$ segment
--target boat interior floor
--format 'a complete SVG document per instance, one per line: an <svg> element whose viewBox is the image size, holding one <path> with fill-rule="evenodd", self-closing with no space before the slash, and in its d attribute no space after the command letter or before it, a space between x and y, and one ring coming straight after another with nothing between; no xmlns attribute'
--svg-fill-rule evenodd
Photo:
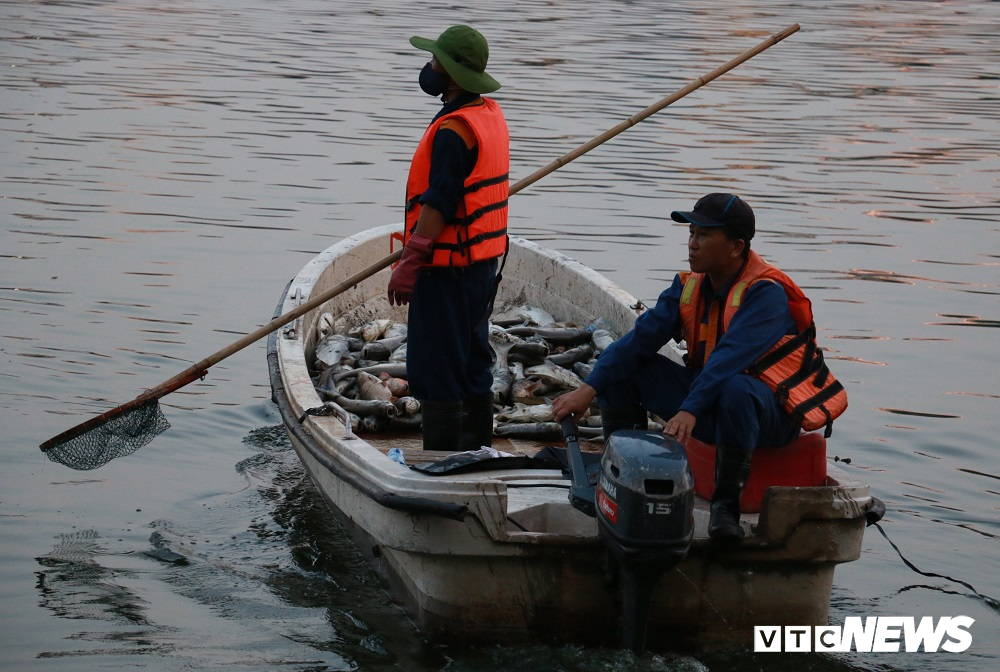
<svg viewBox="0 0 1000 672"><path fill-rule="evenodd" d="M451 452L424 450L422 446L422 436L418 433L358 433L362 438L383 453L387 453L391 448L400 448L404 454L407 464L412 465L436 462L455 454ZM491 447L499 452L521 457L529 457L550 446L565 447L564 443L558 441L534 439L511 439L503 437L493 437ZM603 442L580 441L581 451L599 454L603 452Z"/></svg>
<svg viewBox="0 0 1000 672"><path fill-rule="evenodd" d="M566 490L548 479L538 482L536 486L546 482L550 483L555 490L515 487L516 482L524 479L512 479L508 476L503 479L510 485L508 505L508 522L513 526L510 531L545 532L556 528L571 536L594 536L593 519L580 517L566 507L553 505L553 492L557 492L556 499L564 503ZM437 462L455 454L447 451L422 450L422 436L417 432L366 433L358 435L385 454L392 448L402 449L407 465L417 465ZM493 437L491 448L516 456L533 456L545 448L552 446L564 448L564 442L550 440ZM709 514L708 502L696 497L695 510L695 538L708 540L707 529ZM581 452L599 454L604 452L603 440L580 440ZM752 524L756 523L756 513L744 517L749 531ZM537 481L537 476L526 476L527 481Z"/></svg>

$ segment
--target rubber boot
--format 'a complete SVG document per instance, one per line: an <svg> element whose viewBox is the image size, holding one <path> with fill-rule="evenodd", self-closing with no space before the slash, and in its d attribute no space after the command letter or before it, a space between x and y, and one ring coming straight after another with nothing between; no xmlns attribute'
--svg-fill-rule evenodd
<svg viewBox="0 0 1000 672"><path fill-rule="evenodd" d="M601 407L602 430L605 442L615 430L645 430L648 426L648 417L645 411L641 407L623 408L609 408Z"/></svg>
<svg viewBox="0 0 1000 672"><path fill-rule="evenodd" d="M445 402L421 400L423 450L462 451L463 402Z"/></svg>
<svg viewBox="0 0 1000 672"><path fill-rule="evenodd" d="M744 537L744 531L740 524L740 497L749 474L749 453L738 449L735 450L717 446L715 470L715 485L710 508L710 519L708 528L709 538L720 543L739 543Z"/></svg>
<svg viewBox="0 0 1000 672"><path fill-rule="evenodd" d="M494 425L494 409L492 393L476 398L466 399L463 403L464 408L461 445L463 450L477 450L483 447L491 447Z"/></svg>

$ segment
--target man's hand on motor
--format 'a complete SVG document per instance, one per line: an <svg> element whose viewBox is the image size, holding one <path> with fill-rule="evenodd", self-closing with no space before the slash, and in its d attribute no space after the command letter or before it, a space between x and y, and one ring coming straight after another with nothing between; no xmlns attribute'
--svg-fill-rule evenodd
<svg viewBox="0 0 1000 672"><path fill-rule="evenodd" d="M574 421L578 421L586 413L589 408L591 403L596 396L596 390L586 383L582 383L580 387L555 399L552 405L554 418L556 422L560 422L565 416L572 416Z"/></svg>
<svg viewBox="0 0 1000 672"><path fill-rule="evenodd" d="M686 445L691 436L696 423L696 417L689 412L682 410L667 421L663 432L665 435L675 439L683 445Z"/></svg>

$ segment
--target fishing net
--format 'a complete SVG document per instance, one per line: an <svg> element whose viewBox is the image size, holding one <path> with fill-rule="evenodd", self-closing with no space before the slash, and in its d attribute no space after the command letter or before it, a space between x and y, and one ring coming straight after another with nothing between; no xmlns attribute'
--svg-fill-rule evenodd
<svg viewBox="0 0 1000 672"><path fill-rule="evenodd" d="M160 409L157 399L153 399L120 414L95 427L45 448L46 455L53 461L77 470L91 470L102 466L112 460L133 453L171 426Z"/></svg>

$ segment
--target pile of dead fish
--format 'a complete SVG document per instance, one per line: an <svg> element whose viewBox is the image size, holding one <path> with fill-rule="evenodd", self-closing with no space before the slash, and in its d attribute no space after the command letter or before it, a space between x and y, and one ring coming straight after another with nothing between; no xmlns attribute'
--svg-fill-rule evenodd
<svg viewBox="0 0 1000 672"><path fill-rule="evenodd" d="M530 307L519 307L494 316L489 327L489 340L494 352L492 391L495 411L495 435L500 436L547 439L561 437L560 427L553 419L551 403L555 397L578 387L593 367L597 357L615 338L602 319L587 327L557 323L546 311ZM325 313L320 319L314 366L314 383L320 396L349 414L353 430L375 432L393 429L420 429L420 403L410 396L406 379L406 325L386 319L377 319L346 328L335 324L331 315ZM589 429L581 422L580 435L599 434L599 423Z"/></svg>

